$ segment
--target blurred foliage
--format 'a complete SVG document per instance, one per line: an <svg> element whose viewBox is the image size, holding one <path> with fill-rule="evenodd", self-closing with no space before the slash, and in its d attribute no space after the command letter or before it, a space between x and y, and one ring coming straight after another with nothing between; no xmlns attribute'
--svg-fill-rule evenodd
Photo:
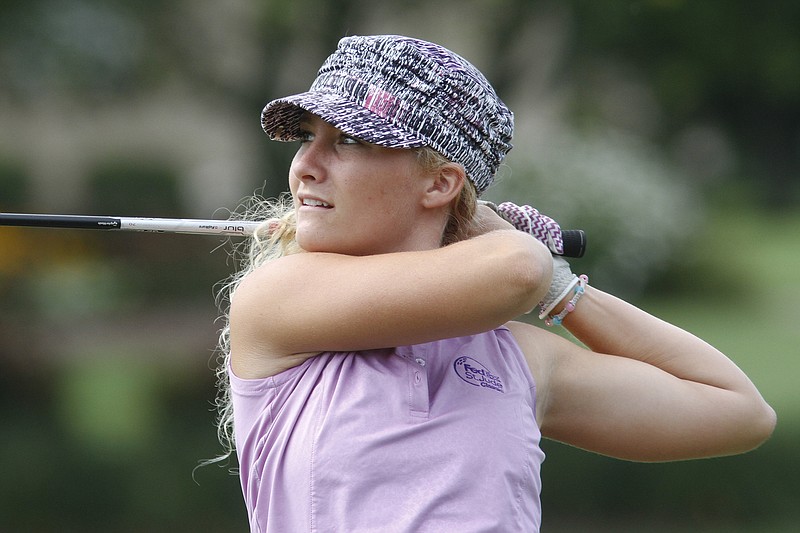
<svg viewBox="0 0 800 533"><path fill-rule="evenodd" d="M153 216L178 217L187 216L181 204L177 177L167 169L150 162L146 167L137 161L121 161L110 161L100 165L88 179L89 192L86 207L89 213L121 215L126 216L138 216L144 209Z"/></svg>
<svg viewBox="0 0 800 533"><path fill-rule="evenodd" d="M266 100L305 89L341 35L364 33L402 33L437 41L469 58L486 73L515 113L518 134L499 183L488 194L494 199L531 203L567 226L587 229L590 252L575 265L598 283L697 333L725 351L750 374L779 412L779 426L773 441L747 456L667 465L635 465L596 456L545 442L544 519L548 531L781 531L798 522L795 444L800 428L796 391L799 295L791 280L800 261L800 181L800 2L782 0L757 5L745 0L691 2L680 0L497 0L378 2L363 0L232 1L4 0L0 34L0 211L69 212L171 217L211 215L206 208L232 209L256 188L271 196L283 190L292 147L265 141L257 117ZM211 409L217 328L213 285L231 272L223 241L208 237L0 228L0 412L5 423L0 439L0 529L15 531L246 530L246 520L238 480L225 466L193 467L218 453Z"/></svg>
<svg viewBox="0 0 800 533"><path fill-rule="evenodd" d="M566 135L552 134L544 143L530 145L516 160L513 175L503 179L489 190L487 196L499 203L507 198L519 198L535 205L558 220L562 227L591 228L587 235L587 249L591 251L582 259L573 260L575 267L592 274L592 282L622 297L636 297L654 279L682 261L675 258L675 251L685 246L704 219L703 203L691 194L693 190L661 156L637 139L607 131L602 135L595 133Z"/></svg>
<svg viewBox="0 0 800 533"><path fill-rule="evenodd" d="M605 67L616 61L635 70L640 81L651 89L660 109L658 124L654 136L659 142L674 143L693 124L712 124L721 128L732 143L737 157L741 159L740 178L753 180L757 199L771 207L795 207L800 197L800 185L797 178L800 167L800 32L800 4L792 0L777 0L766 5L757 5L751 2L714 0L705 2L667 1L637 2L594 2L574 1L574 45L576 63L570 63L570 71L578 74L579 85L588 89L581 108L592 107L604 94L593 89L592 79L609 75Z"/></svg>

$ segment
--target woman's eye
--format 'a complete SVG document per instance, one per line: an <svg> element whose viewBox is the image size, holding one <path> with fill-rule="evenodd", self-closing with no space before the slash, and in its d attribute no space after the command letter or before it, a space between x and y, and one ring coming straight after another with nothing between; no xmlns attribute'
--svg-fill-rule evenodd
<svg viewBox="0 0 800 533"><path fill-rule="evenodd" d="M345 135L342 135L341 140L342 144L359 144L362 142L357 139L353 137Z"/></svg>
<svg viewBox="0 0 800 533"><path fill-rule="evenodd" d="M300 131L298 138L299 143L304 143L309 142L313 140L314 136L311 132L305 131Z"/></svg>

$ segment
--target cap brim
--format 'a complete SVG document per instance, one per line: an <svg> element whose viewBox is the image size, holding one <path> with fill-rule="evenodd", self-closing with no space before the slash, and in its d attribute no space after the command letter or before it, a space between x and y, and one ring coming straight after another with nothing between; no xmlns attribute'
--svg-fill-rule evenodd
<svg viewBox="0 0 800 533"><path fill-rule="evenodd" d="M336 94L317 91L310 91L271 101L267 104L262 112L261 120L263 129L271 139L282 141L298 140L301 134L299 124L303 111L313 113L348 135L367 142L390 148L410 148L423 146L427 144L423 138L397 126L388 120L359 105L353 103Z"/></svg>

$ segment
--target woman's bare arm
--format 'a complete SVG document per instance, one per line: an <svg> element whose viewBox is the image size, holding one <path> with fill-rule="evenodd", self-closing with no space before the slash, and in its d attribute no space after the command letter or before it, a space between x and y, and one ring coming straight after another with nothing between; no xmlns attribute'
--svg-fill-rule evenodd
<svg viewBox="0 0 800 533"><path fill-rule="evenodd" d="M515 327L515 334L536 360L540 395L539 415L543 433L547 437L610 456L639 461L662 461L734 454L752 449L768 438L775 426L775 414L746 375L722 353L693 335L597 289L589 288L574 310L563 323L589 350L538 328Z"/></svg>
<svg viewBox="0 0 800 533"><path fill-rule="evenodd" d="M234 370L243 377L268 375L297 364L309 356L322 351L349 351L412 344L489 330L534 307L549 286L551 262L548 250L532 237L514 230L489 228L487 233L438 249L358 257L325 253L304 253L284 257L262 266L245 278L232 298L231 317L231 339Z"/></svg>

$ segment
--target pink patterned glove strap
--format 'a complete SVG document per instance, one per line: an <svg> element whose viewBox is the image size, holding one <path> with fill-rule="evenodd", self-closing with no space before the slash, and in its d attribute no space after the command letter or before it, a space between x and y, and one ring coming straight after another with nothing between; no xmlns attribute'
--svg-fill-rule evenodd
<svg viewBox="0 0 800 533"><path fill-rule="evenodd" d="M562 236L560 226L552 219L542 214L534 208L528 205L519 206L510 202L505 202L497 206L497 212L517 229L530 234L549 248L552 253L557 254L563 254L564 250Z"/></svg>

